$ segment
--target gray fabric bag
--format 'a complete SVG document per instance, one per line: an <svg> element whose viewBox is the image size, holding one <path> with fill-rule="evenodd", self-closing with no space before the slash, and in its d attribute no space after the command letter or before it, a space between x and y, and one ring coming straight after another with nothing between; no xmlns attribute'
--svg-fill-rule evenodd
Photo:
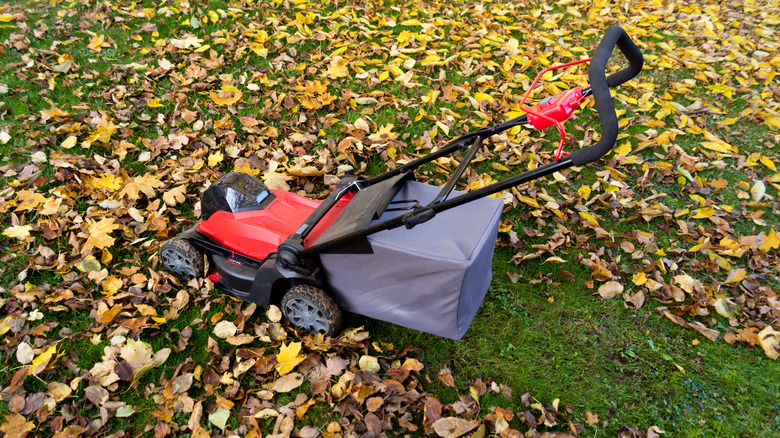
<svg viewBox="0 0 780 438"><path fill-rule="evenodd" d="M402 227L377 233L368 237L374 254L343 254L325 253L320 256L325 273L325 279L339 306L344 310L452 339L459 339L466 333L484 298L492 278L491 265L503 203L499 198L486 197L440 213L432 219L410 230ZM416 200L425 205L433 200L441 188L409 180L395 197L394 201ZM386 211L374 223L406 213L403 211Z"/></svg>

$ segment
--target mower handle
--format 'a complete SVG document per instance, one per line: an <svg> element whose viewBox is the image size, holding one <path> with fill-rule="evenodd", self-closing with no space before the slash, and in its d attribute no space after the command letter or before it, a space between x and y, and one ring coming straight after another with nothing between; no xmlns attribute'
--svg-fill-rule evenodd
<svg viewBox="0 0 780 438"><path fill-rule="evenodd" d="M601 137L596 144L583 149L573 151L570 156L573 165L580 166L597 160L611 150L616 141L618 132L618 121L613 101L609 89L616 87L635 77L642 69L644 63L643 54L621 26L613 26L608 28L600 42L590 62L588 73L590 87L600 119L601 127ZM629 62L629 66L607 77L605 71L607 63L616 45Z"/></svg>

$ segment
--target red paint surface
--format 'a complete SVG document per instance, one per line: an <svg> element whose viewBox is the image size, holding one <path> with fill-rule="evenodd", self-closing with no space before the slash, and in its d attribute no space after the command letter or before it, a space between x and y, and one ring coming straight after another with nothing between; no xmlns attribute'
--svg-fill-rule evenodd
<svg viewBox="0 0 780 438"><path fill-rule="evenodd" d="M211 215L207 221L201 221L197 229L219 242L226 248L261 261L270 253L276 251L278 247L287 237L296 232L317 207L320 202L290 192L273 190L276 197L271 203L262 210L234 213L219 211Z"/></svg>

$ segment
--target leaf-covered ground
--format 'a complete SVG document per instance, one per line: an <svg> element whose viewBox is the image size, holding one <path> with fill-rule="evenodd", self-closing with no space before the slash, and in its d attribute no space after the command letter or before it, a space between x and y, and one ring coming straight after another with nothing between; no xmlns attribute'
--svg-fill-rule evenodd
<svg viewBox="0 0 780 438"><path fill-rule="evenodd" d="M601 2L437 2L183 1L54 1L16 2L0 7L0 161L2 236L0 240L0 431L10 437L33 435L345 436L422 434L577 435L608 427L603 419L504 385L500 371L458 386L449 369L428 369L415 355L426 344L397 349L394 339L376 339L354 326L333 340L297 335L272 308L268 313L228 297L206 281L183 285L159 267L156 249L199 217L199 194L222 173L235 169L261 177L267 185L321 198L345 175L373 175L425 153L460 134L521 114L519 100L541 68L589 56L607 26L621 24L645 53L646 70L615 92L622 131L614 151L591 167L571 170L503 193L507 209L499 240L518 267L561 264L554 279L495 265L495 274L515 282L577 282L592 299L624 300L628 309L650 308L709 341L750 349L772 368L780 352L777 193L780 188L777 145L780 140L780 20L777 1L724 2L708 5L661 1ZM519 128L486 144L463 184L471 189L551 161L556 138ZM570 148L598 140L597 120L590 103L567 124ZM573 67L548 77L532 95L534 101L587 82L584 68ZM440 184L458 160L441 159L418 174L418 179ZM663 423L621 428L621 436L659 436ZM479 404L487 395L515 401L517 410ZM452 403L427 390L433 384L458 390Z"/></svg>

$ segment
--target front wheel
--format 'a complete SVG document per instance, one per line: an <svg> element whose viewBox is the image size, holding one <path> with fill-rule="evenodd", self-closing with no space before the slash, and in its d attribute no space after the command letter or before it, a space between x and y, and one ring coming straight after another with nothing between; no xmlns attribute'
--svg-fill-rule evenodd
<svg viewBox="0 0 780 438"><path fill-rule="evenodd" d="M186 282L193 278L201 278L204 268L204 259L203 254L199 251L188 241L178 238L174 238L164 243L159 250L159 257L164 267L182 281Z"/></svg>
<svg viewBox="0 0 780 438"><path fill-rule="evenodd" d="M282 309L285 316L292 325L313 334L321 333L327 336L334 336L339 328L341 320L341 312L333 299L321 289L310 285L297 285L286 292L282 300Z"/></svg>

